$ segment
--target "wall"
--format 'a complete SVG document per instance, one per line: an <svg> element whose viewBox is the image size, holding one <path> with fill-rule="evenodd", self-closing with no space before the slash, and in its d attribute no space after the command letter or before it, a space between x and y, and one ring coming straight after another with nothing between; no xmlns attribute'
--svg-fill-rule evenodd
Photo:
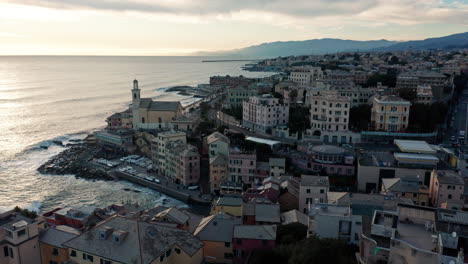
<svg viewBox="0 0 468 264"><path fill-rule="evenodd" d="M224 256L225 253L229 253L232 254L233 252L233 247L232 242L228 242L231 244L230 245L229 247L225 247L225 242L209 241L202 241L204 244L203 250L204 258L207 263L232 263L232 259L225 259Z"/></svg>
<svg viewBox="0 0 468 264"><path fill-rule="evenodd" d="M50 262L50 261L54 261L58 263L61 263L69 260L69 250L66 248L60 248L49 245L44 243L40 243L40 247L41 257L42 263L47 264L51 263ZM54 256L52 253L54 248L57 248L58 252L58 256Z"/></svg>

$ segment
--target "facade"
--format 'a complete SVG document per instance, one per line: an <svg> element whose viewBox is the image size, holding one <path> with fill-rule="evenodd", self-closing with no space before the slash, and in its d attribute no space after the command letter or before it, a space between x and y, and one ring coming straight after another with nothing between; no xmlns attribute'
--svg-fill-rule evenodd
<svg viewBox="0 0 468 264"><path fill-rule="evenodd" d="M254 183L255 185L257 162L257 157L255 153L238 151L234 149L230 149L228 158L230 163L228 164L229 170L229 181L237 184L241 186L247 186L251 187Z"/></svg>
<svg viewBox="0 0 468 264"><path fill-rule="evenodd" d="M311 210L309 213L310 223L308 232L322 238L327 238L342 239L353 244L359 244L359 238L362 232L362 216L358 215L353 215L350 206L339 206L327 204L316 204L311 206Z"/></svg>
<svg viewBox="0 0 468 264"><path fill-rule="evenodd" d="M80 229L84 228L91 223L91 219L96 209L93 207L80 207L76 208L58 208L43 214L43 216L49 226L54 226L65 225L74 228Z"/></svg>
<svg viewBox="0 0 468 264"><path fill-rule="evenodd" d="M222 196L217 199L217 200L213 202L213 205L211 210L211 214L216 214L221 212L232 216L241 217L243 213L242 204L243 206L243 201L241 197Z"/></svg>
<svg viewBox="0 0 468 264"><path fill-rule="evenodd" d="M322 80L323 78L323 73L321 69L321 67L316 67L304 66L302 67L293 67L289 76L289 80L294 82L298 84L299 87L306 87L310 85L312 81L318 80Z"/></svg>
<svg viewBox="0 0 468 264"><path fill-rule="evenodd" d="M156 171L164 176L167 168L166 163L166 154L169 150L167 148L170 142L177 141L181 141L186 144L186 133L177 131L167 131L165 132L160 132L156 137L152 139L151 144L151 150L153 163Z"/></svg>
<svg viewBox="0 0 468 264"><path fill-rule="evenodd" d="M0 248L2 249L0 255L0 263L5 264L20 264L24 263L39 264L41 263L41 259L39 245L39 233L38 222L35 220L12 211L8 211L0 214Z"/></svg>
<svg viewBox="0 0 468 264"><path fill-rule="evenodd" d="M237 225L234 227L233 238L233 252L234 254L233 263L245 263L251 253L255 250L268 249L273 249L276 245L276 225Z"/></svg>
<svg viewBox="0 0 468 264"><path fill-rule="evenodd" d="M448 77L443 74L431 71L418 71L416 72L406 72L401 74L397 76L396 88L401 89L409 89L416 90L419 85L430 85L432 89L433 99L438 101L444 99L445 94L451 97L451 95L453 92L453 76Z"/></svg>
<svg viewBox="0 0 468 264"><path fill-rule="evenodd" d="M270 201L259 198L255 198L243 204L243 225L273 225L281 223L280 212L280 205L271 203Z"/></svg>
<svg viewBox="0 0 468 264"><path fill-rule="evenodd" d="M248 86L253 83L257 80L251 78L247 78L243 76L232 76L226 75L228 76L214 76L210 77L210 85L213 86L222 86L227 88L231 88L241 86Z"/></svg>
<svg viewBox="0 0 468 264"><path fill-rule="evenodd" d="M344 148L332 145L314 145L312 146L308 146L306 150L293 159L293 164L302 169L317 173L324 172L328 175L349 176L355 175L356 171L354 164L354 155L346 150Z"/></svg>
<svg viewBox="0 0 468 264"><path fill-rule="evenodd" d="M99 145L106 149L114 151L121 151L125 152L130 150L134 147L133 142L134 131L130 129L121 129L117 130L103 130L95 132L95 136Z"/></svg>
<svg viewBox="0 0 468 264"><path fill-rule="evenodd" d="M166 176L185 186L197 185L200 177L200 155L197 148L193 145L187 144L182 141L170 141L167 145L165 156L166 160L165 161L166 168L164 176Z"/></svg>
<svg viewBox="0 0 468 264"><path fill-rule="evenodd" d="M409 118L410 102L396 96L375 96L373 100L371 116L371 127L375 130L394 132L407 130L408 126Z"/></svg>
<svg viewBox="0 0 468 264"><path fill-rule="evenodd" d="M221 154L225 156L228 156L229 152L229 138L223 134L219 132L214 132L207 137L207 142L209 150L209 158L213 158L219 154Z"/></svg>
<svg viewBox="0 0 468 264"><path fill-rule="evenodd" d="M241 107L243 106L243 102L247 101L250 97L255 96L258 94L256 90L246 87L240 86L235 88L229 89L228 93L227 103L228 101L229 108Z"/></svg>
<svg viewBox="0 0 468 264"><path fill-rule="evenodd" d="M171 121L172 121L183 114L183 108L179 101L154 101L150 98L140 98L140 90L138 86L138 81L134 79L132 93L132 102L131 106L133 119L133 128L137 130L140 129L156 129L171 128Z"/></svg>
<svg viewBox="0 0 468 264"><path fill-rule="evenodd" d="M313 130L315 134L320 135L322 131L348 131L350 103L350 99L347 97L340 96L337 91L324 91L319 94L311 96L311 130Z"/></svg>
<svg viewBox="0 0 468 264"><path fill-rule="evenodd" d="M433 100L433 98L432 89L430 85L418 85L416 91L417 95L416 96L416 103L424 104L428 104L428 105L432 104Z"/></svg>
<svg viewBox="0 0 468 264"><path fill-rule="evenodd" d="M228 214L219 213L203 218L193 234L203 242L204 261L208 263L232 263L233 255L233 232L235 225L241 224L241 219L227 215Z"/></svg>
<svg viewBox="0 0 468 264"><path fill-rule="evenodd" d="M70 253L68 248L62 245L67 241L79 235L79 232L70 232L69 230L59 229L56 227L52 227L44 230L40 233L39 243L41 255L41 263L48 263L46 264L55 263L63 263L67 262L70 258Z"/></svg>
<svg viewBox="0 0 468 264"><path fill-rule="evenodd" d="M221 186L221 184L229 180L229 168L228 166L229 160L226 155L220 154L219 154L214 157L210 159L210 187L212 192L215 191L220 190Z"/></svg>
<svg viewBox="0 0 468 264"><path fill-rule="evenodd" d="M434 170L431 175L430 192L430 202L434 207L438 207L450 209L460 209L464 207L464 192L465 184L461 176L457 173L453 171L448 171Z"/></svg>
<svg viewBox="0 0 468 264"><path fill-rule="evenodd" d="M327 203L327 194L329 191L330 183L329 185L329 180L327 176L322 176L302 175L299 190L299 211L308 214L309 210L309 206L313 206L319 203Z"/></svg>
<svg viewBox="0 0 468 264"><path fill-rule="evenodd" d="M269 161L269 171L270 175L268 176L277 177L277 178L284 175L286 170L286 162L284 158L270 158Z"/></svg>
<svg viewBox="0 0 468 264"><path fill-rule="evenodd" d="M138 264L155 263L190 263L197 264L202 262L203 258L203 243L187 231L158 224L153 224L119 216L113 216L79 236L76 237L63 244L70 249L70 260L76 263L82 264L97 263L109 264L114 263Z"/></svg>
<svg viewBox="0 0 468 264"><path fill-rule="evenodd" d="M288 123L289 117L289 105L285 105L280 103L278 99L268 94L260 96L250 97L248 101L243 103L243 125L253 130L265 133L266 132L274 127L285 125Z"/></svg>

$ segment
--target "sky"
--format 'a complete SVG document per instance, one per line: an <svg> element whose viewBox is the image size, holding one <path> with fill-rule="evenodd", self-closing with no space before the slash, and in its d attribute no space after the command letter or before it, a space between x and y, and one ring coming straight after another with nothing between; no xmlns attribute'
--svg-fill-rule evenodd
<svg viewBox="0 0 468 264"><path fill-rule="evenodd" d="M468 0L267 0L1 0L0 5L0 55L189 55L199 51L215 51L230 50L272 41L303 40L321 38L337 38L359 40L370 40L385 39L402 41L444 36L468 31Z"/></svg>

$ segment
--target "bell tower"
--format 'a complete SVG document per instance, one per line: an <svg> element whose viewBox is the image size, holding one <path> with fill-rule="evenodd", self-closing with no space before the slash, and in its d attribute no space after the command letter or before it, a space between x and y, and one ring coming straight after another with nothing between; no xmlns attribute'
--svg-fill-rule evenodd
<svg viewBox="0 0 468 264"><path fill-rule="evenodd" d="M135 79L133 82L133 89L131 90L132 94L132 102L131 106L133 118L133 127L134 129L138 129L139 127L139 117L140 97L140 90L138 86L138 81Z"/></svg>

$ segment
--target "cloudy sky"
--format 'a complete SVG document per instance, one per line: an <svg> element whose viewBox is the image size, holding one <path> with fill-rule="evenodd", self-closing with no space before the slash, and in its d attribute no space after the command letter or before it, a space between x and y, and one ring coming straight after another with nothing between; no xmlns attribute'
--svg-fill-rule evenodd
<svg viewBox="0 0 468 264"><path fill-rule="evenodd" d="M27 54L118 55L183 55L198 51L208 51L229 50L272 41L302 40L318 38L338 38L360 40L385 39L394 40L413 40L441 36L468 31L468 0L2 0L0 4L0 54L7 55Z"/></svg>

